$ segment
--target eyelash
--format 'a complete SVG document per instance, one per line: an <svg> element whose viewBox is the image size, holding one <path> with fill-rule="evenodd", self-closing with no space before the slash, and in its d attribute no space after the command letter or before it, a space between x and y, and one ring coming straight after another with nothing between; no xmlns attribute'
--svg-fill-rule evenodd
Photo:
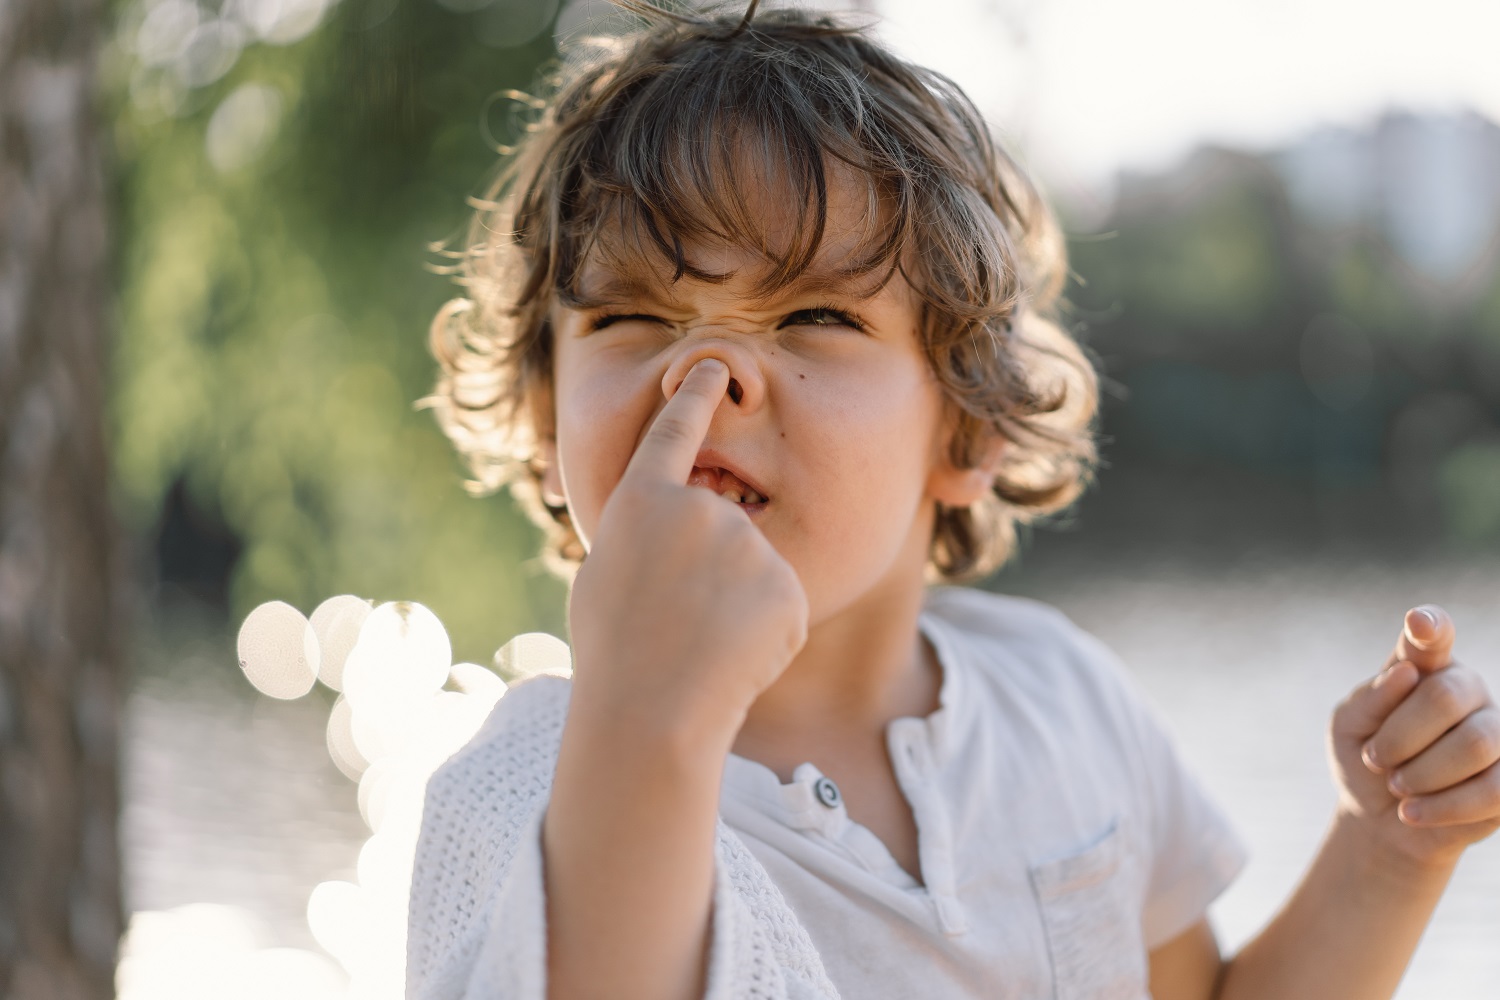
<svg viewBox="0 0 1500 1000"><path fill-rule="evenodd" d="M602 314L589 321L588 326L589 332L595 332L618 322L633 320L641 320L656 323L664 322L661 318L645 314Z"/></svg>
<svg viewBox="0 0 1500 1000"><path fill-rule="evenodd" d="M818 322L805 324L815 326L830 326L839 325L846 326L856 331L863 332L865 328L863 323L859 318L844 310L832 305L819 305L807 309L799 310L791 314L782 322L781 327L794 325L789 321L796 317L811 314L825 314L835 319L834 323Z"/></svg>
<svg viewBox="0 0 1500 1000"><path fill-rule="evenodd" d="M819 305L790 313L779 325L778 329L794 325L827 326L846 326L856 331L863 332L865 328L864 324L859 318L844 310L832 305ZM662 318L646 314L603 314L592 319L589 323L589 331L594 332L605 328L615 323L630 320L639 320L656 323L663 323ZM799 324L791 322L798 317L821 314L832 318L833 322L808 322Z"/></svg>

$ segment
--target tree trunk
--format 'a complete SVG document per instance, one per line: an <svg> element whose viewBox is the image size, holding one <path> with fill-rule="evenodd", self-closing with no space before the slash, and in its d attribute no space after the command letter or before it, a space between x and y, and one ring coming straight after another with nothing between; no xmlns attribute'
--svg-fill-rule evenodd
<svg viewBox="0 0 1500 1000"><path fill-rule="evenodd" d="M102 172L94 110L95 52L102 14L98 0L0 0L0 996L12 1000L80 1000L112 997L115 953L122 923L117 822L123 607L121 538L109 504L104 424L106 265Z"/></svg>

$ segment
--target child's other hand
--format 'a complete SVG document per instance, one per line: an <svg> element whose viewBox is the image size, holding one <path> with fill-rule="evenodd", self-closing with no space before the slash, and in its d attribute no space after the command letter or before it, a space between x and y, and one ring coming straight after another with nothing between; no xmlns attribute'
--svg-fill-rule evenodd
<svg viewBox="0 0 1500 1000"><path fill-rule="evenodd" d="M697 363L654 420L602 511L590 552L575 580L569 605L575 663L574 709L588 704L629 725L661 724L682 736L724 738L726 751L751 703L781 675L805 641L809 606L796 573L740 508L706 489L685 485L715 412L728 390L729 368L714 358Z"/></svg>
<svg viewBox="0 0 1500 1000"><path fill-rule="evenodd" d="M1409 610L1395 650L1381 674L1357 688L1336 708L1331 725L1331 754L1340 789L1340 813L1366 825L1381 845L1423 865L1453 863L1464 848L1500 828L1500 713L1478 673L1450 660L1455 628L1446 612L1433 604Z"/></svg>

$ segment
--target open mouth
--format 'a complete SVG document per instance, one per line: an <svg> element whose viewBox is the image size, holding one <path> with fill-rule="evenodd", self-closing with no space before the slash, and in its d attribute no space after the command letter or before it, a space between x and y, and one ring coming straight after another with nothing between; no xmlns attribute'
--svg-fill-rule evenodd
<svg viewBox="0 0 1500 1000"><path fill-rule="evenodd" d="M743 507L753 509L763 508L768 501L768 497L734 473L721 467L695 466L688 477L686 485L706 488Z"/></svg>

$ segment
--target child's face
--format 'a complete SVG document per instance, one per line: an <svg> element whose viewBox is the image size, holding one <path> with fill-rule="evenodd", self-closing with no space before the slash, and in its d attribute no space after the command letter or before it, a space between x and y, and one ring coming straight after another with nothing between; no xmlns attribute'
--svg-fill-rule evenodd
<svg viewBox="0 0 1500 1000"><path fill-rule="evenodd" d="M632 284L596 260L585 266L578 285L588 299L606 301L595 309L553 308L556 472L547 485L565 495L575 528L589 547L605 504L643 435L693 363L708 356L724 361L739 388L720 401L689 484L742 494L742 508L795 570L807 592L813 625L878 594L920 586L931 536L935 499L956 506L974 501L988 480L973 470L953 469L948 459L948 424L943 396L919 344L916 295L899 275L871 296L872 280L807 283L760 299L753 294L760 261L745 250L693 248L688 255L694 265L735 276L720 284L685 277L673 284L664 263L662 281ZM855 249L864 229L864 187L833 185L827 231L814 271L828 268ZM767 196L764 211L773 219L777 203Z"/></svg>

